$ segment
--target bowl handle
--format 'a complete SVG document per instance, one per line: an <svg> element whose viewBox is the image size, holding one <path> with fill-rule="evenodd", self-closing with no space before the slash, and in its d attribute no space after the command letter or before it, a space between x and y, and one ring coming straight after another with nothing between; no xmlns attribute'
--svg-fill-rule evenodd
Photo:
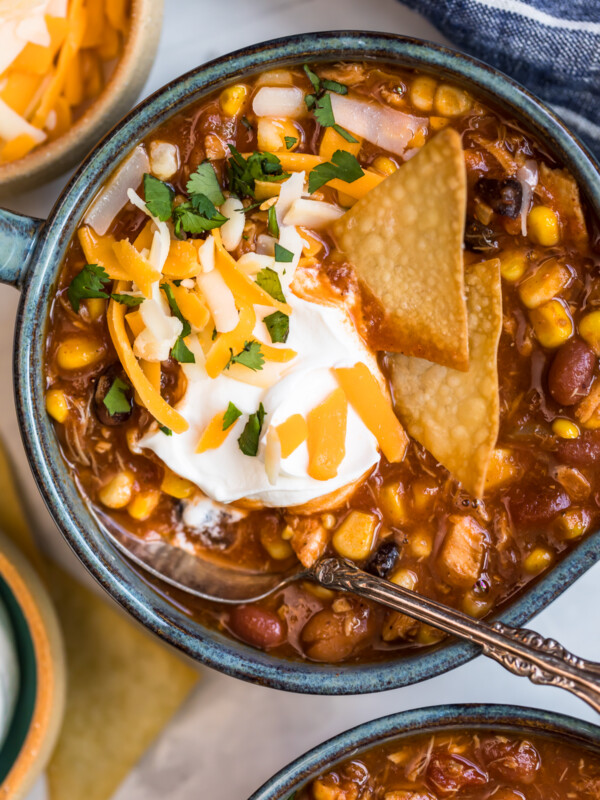
<svg viewBox="0 0 600 800"><path fill-rule="evenodd" d="M22 288L28 268L43 224L43 220L16 214L0 208L0 282L11 285L18 289Z"/></svg>

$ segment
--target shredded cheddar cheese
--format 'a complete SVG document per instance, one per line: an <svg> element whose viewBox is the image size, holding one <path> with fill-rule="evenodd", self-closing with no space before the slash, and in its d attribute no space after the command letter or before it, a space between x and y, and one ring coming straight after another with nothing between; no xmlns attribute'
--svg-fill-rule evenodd
<svg viewBox="0 0 600 800"><path fill-rule="evenodd" d="M304 417L299 413L291 416L276 428L281 447L281 457L286 458L294 452L307 438L307 423Z"/></svg>
<svg viewBox="0 0 600 800"><path fill-rule="evenodd" d="M343 389L337 388L325 400L309 412L307 419L307 444L309 457L308 474L316 480L328 480L337 476L339 466L343 460L346 452L347 399Z"/></svg>
<svg viewBox="0 0 600 800"><path fill-rule="evenodd" d="M201 453L211 449L215 449L221 446L233 428L233 424L224 430L224 418L225 412L217 414L213 417L204 431L200 439L195 453Z"/></svg>

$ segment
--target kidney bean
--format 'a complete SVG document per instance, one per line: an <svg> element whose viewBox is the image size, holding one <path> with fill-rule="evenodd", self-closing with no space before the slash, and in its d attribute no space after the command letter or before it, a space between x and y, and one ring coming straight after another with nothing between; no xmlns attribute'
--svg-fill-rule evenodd
<svg viewBox="0 0 600 800"><path fill-rule="evenodd" d="M367 643L375 634L375 623L368 607L362 603L355 603L351 610L342 614L336 613L330 608L325 609L317 613L308 621L303 630L301 636L306 655L313 660L333 663L341 661L347 658L363 643Z"/></svg>
<svg viewBox="0 0 600 800"><path fill-rule="evenodd" d="M505 497L513 523L520 528L532 528L548 524L556 517L559 512L567 508L570 504L570 498L566 491L557 483L548 479L547 484L536 481L517 484L510 488Z"/></svg>
<svg viewBox="0 0 600 800"><path fill-rule="evenodd" d="M553 358L548 374L548 387L551 395L556 402L564 406L571 406L588 394L591 384L596 363L596 357L592 349L582 340L578 338L573 338L560 347Z"/></svg>
<svg viewBox="0 0 600 800"><path fill-rule="evenodd" d="M515 780L525 784L532 784L541 765L541 759L537 750L531 742L524 740L517 742L493 738L482 743L481 751L490 771L497 774L510 781Z"/></svg>
<svg viewBox="0 0 600 800"><path fill-rule="evenodd" d="M558 459L563 463L572 466L590 466L600 460L600 430L594 430L590 431L584 431L575 439L559 439L556 453Z"/></svg>
<svg viewBox="0 0 600 800"><path fill-rule="evenodd" d="M257 605L245 605L234 608L229 617L229 625L233 633L245 642L261 649L267 649L282 644L285 639L286 633L285 626L281 619L274 613Z"/></svg>
<svg viewBox="0 0 600 800"><path fill-rule="evenodd" d="M466 787L486 784L488 780L487 772L471 761L462 756L446 752L433 753L427 768L427 780L439 793L446 794L454 793Z"/></svg>

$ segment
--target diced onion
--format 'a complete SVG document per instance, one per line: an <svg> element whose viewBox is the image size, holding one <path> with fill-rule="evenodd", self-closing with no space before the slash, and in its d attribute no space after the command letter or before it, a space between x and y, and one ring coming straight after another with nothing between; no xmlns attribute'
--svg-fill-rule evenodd
<svg viewBox="0 0 600 800"><path fill-rule="evenodd" d="M265 87L259 89L253 100L253 112L258 117L273 117L296 118L303 116L306 112L306 107L302 90L296 87Z"/></svg>
<svg viewBox="0 0 600 800"><path fill-rule="evenodd" d="M204 273L209 273L214 269L215 263L215 241L213 236L209 235L202 245L198 248L198 258L201 266Z"/></svg>
<svg viewBox="0 0 600 800"><path fill-rule="evenodd" d="M264 457L265 469L270 485L276 485L279 474L281 461L281 443L276 428L270 426L267 431Z"/></svg>
<svg viewBox="0 0 600 800"><path fill-rule="evenodd" d="M275 238L269 235L265 234L261 234L257 237L256 244L256 253L260 255L267 255L272 257L274 254L274 246L276 242Z"/></svg>
<svg viewBox="0 0 600 800"><path fill-rule="evenodd" d="M197 276L197 282L203 294L212 316L217 332L226 333L233 330L237 326L239 319L233 294L229 288L218 270L214 269L211 271Z"/></svg>
<svg viewBox="0 0 600 800"><path fill-rule="evenodd" d="M20 135L28 135L38 144L42 142L47 138L45 133L32 125L11 108L0 98L0 138L10 141Z"/></svg>
<svg viewBox="0 0 600 800"><path fill-rule="evenodd" d="M521 231L523 236L527 236L527 218L529 211L534 190L538 182L538 171L537 162L532 159L528 159L524 165L517 170L516 177L520 182L522 189L522 200L520 213L521 221Z"/></svg>
<svg viewBox="0 0 600 800"><path fill-rule="evenodd" d="M331 101L335 122L350 132L367 140L372 143L397 155L402 156L408 144L418 131L427 129L427 119L418 117L368 101L334 93L329 93Z"/></svg>
<svg viewBox="0 0 600 800"><path fill-rule="evenodd" d="M264 268L273 268L274 262L274 257L270 255L251 252L244 253L238 260L237 263L238 268L243 272L249 275L254 275Z"/></svg>
<svg viewBox="0 0 600 800"><path fill-rule="evenodd" d="M128 199L128 190L132 187L137 187L141 183L144 173L149 172L150 166L147 154L143 145L138 145L124 162L95 199L84 219L84 223L90 225L100 236L105 234L116 216L126 203ZM146 212L145 205L141 200Z"/></svg>
<svg viewBox="0 0 600 800"><path fill-rule="evenodd" d="M344 210L334 204L308 199L301 198L294 201L284 218L284 224L305 227L311 229L319 229L324 227L343 216Z"/></svg>
<svg viewBox="0 0 600 800"><path fill-rule="evenodd" d="M170 179L178 170L180 161L179 156L179 149L176 144L160 141L152 141L149 148L150 154L150 166L152 174L161 180L165 181Z"/></svg>
<svg viewBox="0 0 600 800"><path fill-rule="evenodd" d="M290 86L294 83L292 74L289 70L279 69L275 69L261 73L256 82L256 86Z"/></svg>
<svg viewBox="0 0 600 800"><path fill-rule="evenodd" d="M237 197L229 197L222 205L220 209L221 213L229 219L221 226L220 231L223 245L227 251L233 251L241 242L245 224L244 204Z"/></svg>

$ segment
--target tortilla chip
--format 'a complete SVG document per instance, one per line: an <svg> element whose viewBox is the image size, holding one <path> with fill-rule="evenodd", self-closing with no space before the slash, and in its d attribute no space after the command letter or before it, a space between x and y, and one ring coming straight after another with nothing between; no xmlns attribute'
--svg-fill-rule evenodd
<svg viewBox="0 0 600 800"><path fill-rule="evenodd" d="M539 173L539 182L536 192L542 200L557 207L568 237L573 241L579 250L585 251L589 243L589 238L578 186L573 176L565 169L550 169L545 163L541 163Z"/></svg>
<svg viewBox="0 0 600 800"><path fill-rule="evenodd" d="M440 132L403 166L373 189L331 227L340 248L346 253L358 276L385 311L386 349L467 371L469 363L467 313L464 286L463 241L466 210L466 172L460 134L449 128Z"/></svg>
<svg viewBox="0 0 600 800"><path fill-rule="evenodd" d="M465 273L469 326L470 369L466 373L431 363L426 360L398 355L391 356L393 390L397 411L409 434L423 445L463 486L474 497L482 497L489 462L497 439L499 423L499 395L497 365L497 351L502 323L502 301L499 259L493 259L467 268Z"/></svg>
<svg viewBox="0 0 600 800"><path fill-rule="evenodd" d="M198 674L171 651L128 620L115 608L75 581L56 566L50 564L50 589L60 617L65 638L69 679L64 724L47 772L49 800L108 800L181 704L197 680Z"/></svg>

